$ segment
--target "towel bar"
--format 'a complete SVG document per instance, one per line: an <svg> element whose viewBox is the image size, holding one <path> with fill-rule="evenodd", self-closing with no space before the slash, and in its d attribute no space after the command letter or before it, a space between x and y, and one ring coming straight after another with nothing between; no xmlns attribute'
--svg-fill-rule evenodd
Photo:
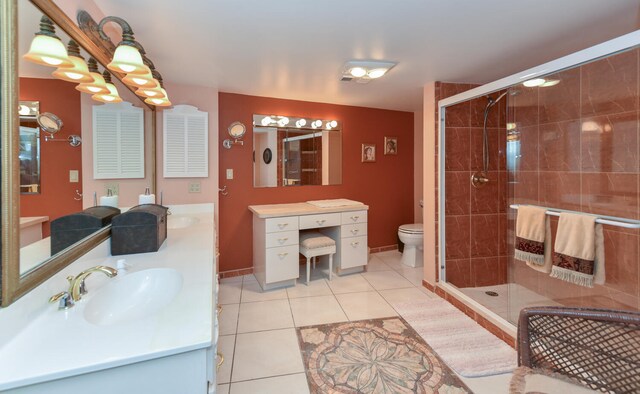
<svg viewBox="0 0 640 394"><path fill-rule="evenodd" d="M592 216L597 216L596 223L610 225L624 228L635 229L640 229L640 221L636 220L629 219L609 216L605 216L586 213L581 212L577 211L566 210L553 208L541 207L546 209L546 214L552 216L560 216L561 212L580 214ZM518 210L520 204L511 204L510 208Z"/></svg>

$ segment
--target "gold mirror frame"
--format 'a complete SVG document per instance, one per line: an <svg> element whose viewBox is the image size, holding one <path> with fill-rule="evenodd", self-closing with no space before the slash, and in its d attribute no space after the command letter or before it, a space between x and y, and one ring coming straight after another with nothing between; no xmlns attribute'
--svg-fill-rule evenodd
<svg viewBox="0 0 640 394"><path fill-rule="evenodd" d="M26 275L20 277L19 212L19 164L17 152L19 144L19 116L16 110L19 104L18 75L17 33L18 29L17 0L2 0L0 7L0 125L1 173L0 186L1 218L0 237L1 241L0 306L6 307L68 265L94 248L110 236L110 225L80 241L73 246L53 256L43 264ZM51 0L30 0L42 13L46 15L100 63L105 67L110 62L111 54L106 50L98 46ZM151 178L153 193L156 188L156 108L140 101L152 111L151 142ZM115 77L122 81L124 75L112 72ZM125 84L128 89L134 91Z"/></svg>

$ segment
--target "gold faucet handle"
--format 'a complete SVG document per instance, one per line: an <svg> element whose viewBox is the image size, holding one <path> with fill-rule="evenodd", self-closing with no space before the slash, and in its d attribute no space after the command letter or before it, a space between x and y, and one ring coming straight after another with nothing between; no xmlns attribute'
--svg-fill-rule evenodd
<svg viewBox="0 0 640 394"><path fill-rule="evenodd" d="M64 297L68 297L69 295L70 294L66 291L62 291L50 297L48 301L49 303L53 303L58 301Z"/></svg>

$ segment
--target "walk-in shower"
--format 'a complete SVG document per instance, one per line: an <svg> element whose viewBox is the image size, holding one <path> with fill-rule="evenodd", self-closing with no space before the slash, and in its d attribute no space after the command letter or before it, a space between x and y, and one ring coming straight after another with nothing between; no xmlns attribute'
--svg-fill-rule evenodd
<svg viewBox="0 0 640 394"><path fill-rule="evenodd" d="M640 128L640 32L632 34L487 85L439 83L436 88L440 117L438 152L438 252L440 286L449 293L497 319L516 324L521 308L537 305L557 305L640 310ZM515 225L518 206L523 204L547 207L550 213L561 210L583 213L614 219L604 225L606 279L604 284L590 288L562 281L532 269L514 257ZM552 239L556 236L558 218L550 215ZM630 226L616 226L616 221Z"/></svg>

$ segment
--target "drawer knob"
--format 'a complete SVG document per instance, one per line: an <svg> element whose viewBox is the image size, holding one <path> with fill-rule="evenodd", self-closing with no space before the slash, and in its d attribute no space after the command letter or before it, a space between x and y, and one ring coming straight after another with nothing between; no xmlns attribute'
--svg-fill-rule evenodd
<svg viewBox="0 0 640 394"><path fill-rule="evenodd" d="M322 219L323 220L319 220L315 221L319 224L317 225L321 225L327 220Z"/></svg>
<svg viewBox="0 0 640 394"><path fill-rule="evenodd" d="M285 253L280 253L277 255L281 258L283 258L288 255L288 252L283 252Z"/></svg>
<svg viewBox="0 0 640 394"><path fill-rule="evenodd" d="M281 242L281 244L287 241L288 239L288 237L284 237L286 238L279 238L278 240L280 244Z"/></svg>
<svg viewBox="0 0 640 394"><path fill-rule="evenodd" d="M357 221L359 218L359 216L352 216L350 217L353 221Z"/></svg>
<svg viewBox="0 0 640 394"><path fill-rule="evenodd" d="M358 233L359 230L357 229L354 229L350 230L353 235L354 233L354 235Z"/></svg>
<svg viewBox="0 0 640 394"><path fill-rule="evenodd" d="M353 247L357 247L359 244L359 242L357 241L355 242L351 242L351 246Z"/></svg>
<svg viewBox="0 0 640 394"><path fill-rule="evenodd" d="M285 228L288 224L289 223L281 223L277 225L279 226L278 227L281 229Z"/></svg>

